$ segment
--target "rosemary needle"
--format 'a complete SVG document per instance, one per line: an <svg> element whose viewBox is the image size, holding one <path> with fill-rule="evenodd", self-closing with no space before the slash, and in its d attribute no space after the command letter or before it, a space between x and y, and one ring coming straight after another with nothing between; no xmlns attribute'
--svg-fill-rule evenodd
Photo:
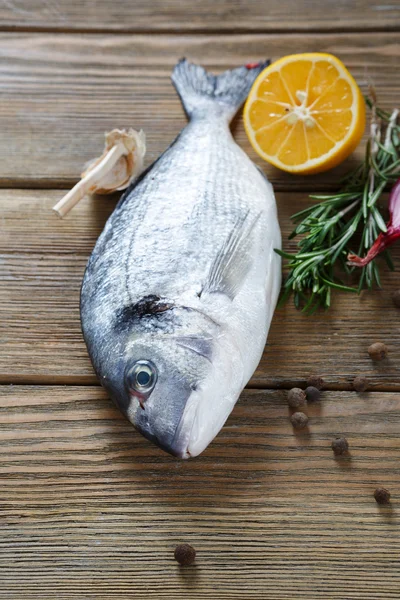
<svg viewBox="0 0 400 600"><path fill-rule="evenodd" d="M279 305L283 305L292 294L295 306L310 314L320 307L329 308L331 301L331 290L336 289L357 293L366 287L370 289L375 285L380 286L378 267L374 261L357 271L359 278L357 287L349 287L341 278L354 271L347 265L347 255L354 250L356 239L361 240L357 246L359 255L373 243L381 231L386 231L385 222L377 204L387 184L397 180L400 172L400 127L397 122L398 110L389 113L377 107L375 103L375 93L365 100L371 109L371 126L363 163L346 175L342 182L342 187L336 194L324 195L313 195L309 197L319 202L295 214L291 218L296 226L288 239L303 236L297 244L297 252L293 254L276 250L287 261L288 275L284 283ZM385 257L389 268L394 268L390 255L386 250Z"/></svg>

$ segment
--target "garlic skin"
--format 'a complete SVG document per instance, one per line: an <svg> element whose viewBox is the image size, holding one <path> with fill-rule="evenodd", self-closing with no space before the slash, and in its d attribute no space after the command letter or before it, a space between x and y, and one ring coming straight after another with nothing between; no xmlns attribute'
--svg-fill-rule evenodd
<svg viewBox="0 0 400 600"><path fill-rule="evenodd" d="M126 130L115 129L105 134L106 141L103 153L100 157L91 161L81 176L81 180L52 208L62 219L86 194L107 194L126 189L130 184L143 170L146 147L145 135L143 131L138 132L132 129Z"/></svg>
<svg viewBox="0 0 400 600"><path fill-rule="evenodd" d="M105 158L112 148L120 144L125 148L125 153L121 155L119 159L110 170L105 172L101 180L97 182L97 184L89 193L106 194L126 189L133 180L142 172L144 164L144 158L146 151L146 140L144 132L142 130L138 132L132 129L126 130L115 129L105 134L105 145L103 153L100 157L90 161L85 170L81 175L82 180Z"/></svg>

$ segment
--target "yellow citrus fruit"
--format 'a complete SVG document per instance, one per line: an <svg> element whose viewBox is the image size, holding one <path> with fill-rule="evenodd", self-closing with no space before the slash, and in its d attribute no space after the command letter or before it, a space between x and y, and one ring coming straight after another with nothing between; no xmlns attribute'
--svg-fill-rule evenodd
<svg viewBox="0 0 400 600"><path fill-rule="evenodd" d="M281 169L292 173L309 174L328 170L343 161L359 144L365 128L365 104L360 91L354 79L340 60L333 55L321 53L306 53L284 57L267 67L258 77L254 83L244 108L244 123L247 135L254 149L263 159Z"/></svg>

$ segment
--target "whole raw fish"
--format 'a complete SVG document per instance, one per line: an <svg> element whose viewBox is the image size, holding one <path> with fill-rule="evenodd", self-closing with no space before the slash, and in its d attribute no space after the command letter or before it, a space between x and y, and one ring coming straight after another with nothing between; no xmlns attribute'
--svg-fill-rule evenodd
<svg viewBox="0 0 400 600"><path fill-rule="evenodd" d="M273 189L263 174L234 141L229 129L229 123L245 99L253 82L267 63L238 68L216 76L209 74L201 67L182 60L174 69L172 78L190 121L170 147L124 194L101 234L87 265L81 292L81 316L83 333L94 368L102 384L126 416L143 435L173 455L186 458L200 454L219 432L260 360L280 287L280 258L274 251L281 243Z"/></svg>

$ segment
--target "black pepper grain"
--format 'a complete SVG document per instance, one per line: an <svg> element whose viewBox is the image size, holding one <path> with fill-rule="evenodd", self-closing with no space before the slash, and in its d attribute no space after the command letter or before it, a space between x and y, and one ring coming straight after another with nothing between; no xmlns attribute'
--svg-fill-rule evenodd
<svg viewBox="0 0 400 600"><path fill-rule="evenodd" d="M298 388L293 388L288 392L287 399L288 405L292 408L298 408L306 403L306 395L304 391L302 389Z"/></svg>
<svg viewBox="0 0 400 600"><path fill-rule="evenodd" d="M295 412L290 418L292 425L295 429L302 429L306 427L308 423L308 419L307 415L302 412Z"/></svg>
<svg viewBox="0 0 400 600"><path fill-rule="evenodd" d="M400 308L400 290L398 290L393 293L392 298L393 302L396 307Z"/></svg>
<svg viewBox="0 0 400 600"><path fill-rule="evenodd" d="M369 346L368 351L368 353L370 357L373 361L380 361L386 358L388 354L388 350L387 346L383 343L380 342L376 342Z"/></svg>
<svg viewBox="0 0 400 600"><path fill-rule="evenodd" d="M177 562L182 566L188 566L192 565L195 561L196 553L195 549L189 544L180 544L175 548L174 557Z"/></svg>
<svg viewBox="0 0 400 600"><path fill-rule="evenodd" d="M315 402L319 400L321 395L320 390L317 388L313 386L308 386L305 391L307 401L311 402Z"/></svg>
<svg viewBox="0 0 400 600"><path fill-rule="evenodd" d="M368 382L366 378L359 376L357 376L353 381L353 387L355 391L359 392L363 392L367 390L368 386Z"/></svg>
<svg viewBox="0 0 400 600"><path fill-rule="evenodd" d="M324 384L324 381L320 376L312 375L307 379L307 386L310 387L314 387L318 389L319 390L321 390Z"/></svg>
<svg viewBox="0 0 400 600"><path fill-rule="evenodd" d="M378 487L375 491L374 493L374 497L377 503L380 504L388 504L390 501L391 494L390 493L386 488L382 487Z"/></svg>
<svg viewBox="0 0 400 600"><path fill-rule="evenodd" d="M333 440L331 444L332 449L335 455L336 456L340 456L346 454L347 454L349 446L348 442L345 437L341 436L343 437L338 437Z"/></svg>

